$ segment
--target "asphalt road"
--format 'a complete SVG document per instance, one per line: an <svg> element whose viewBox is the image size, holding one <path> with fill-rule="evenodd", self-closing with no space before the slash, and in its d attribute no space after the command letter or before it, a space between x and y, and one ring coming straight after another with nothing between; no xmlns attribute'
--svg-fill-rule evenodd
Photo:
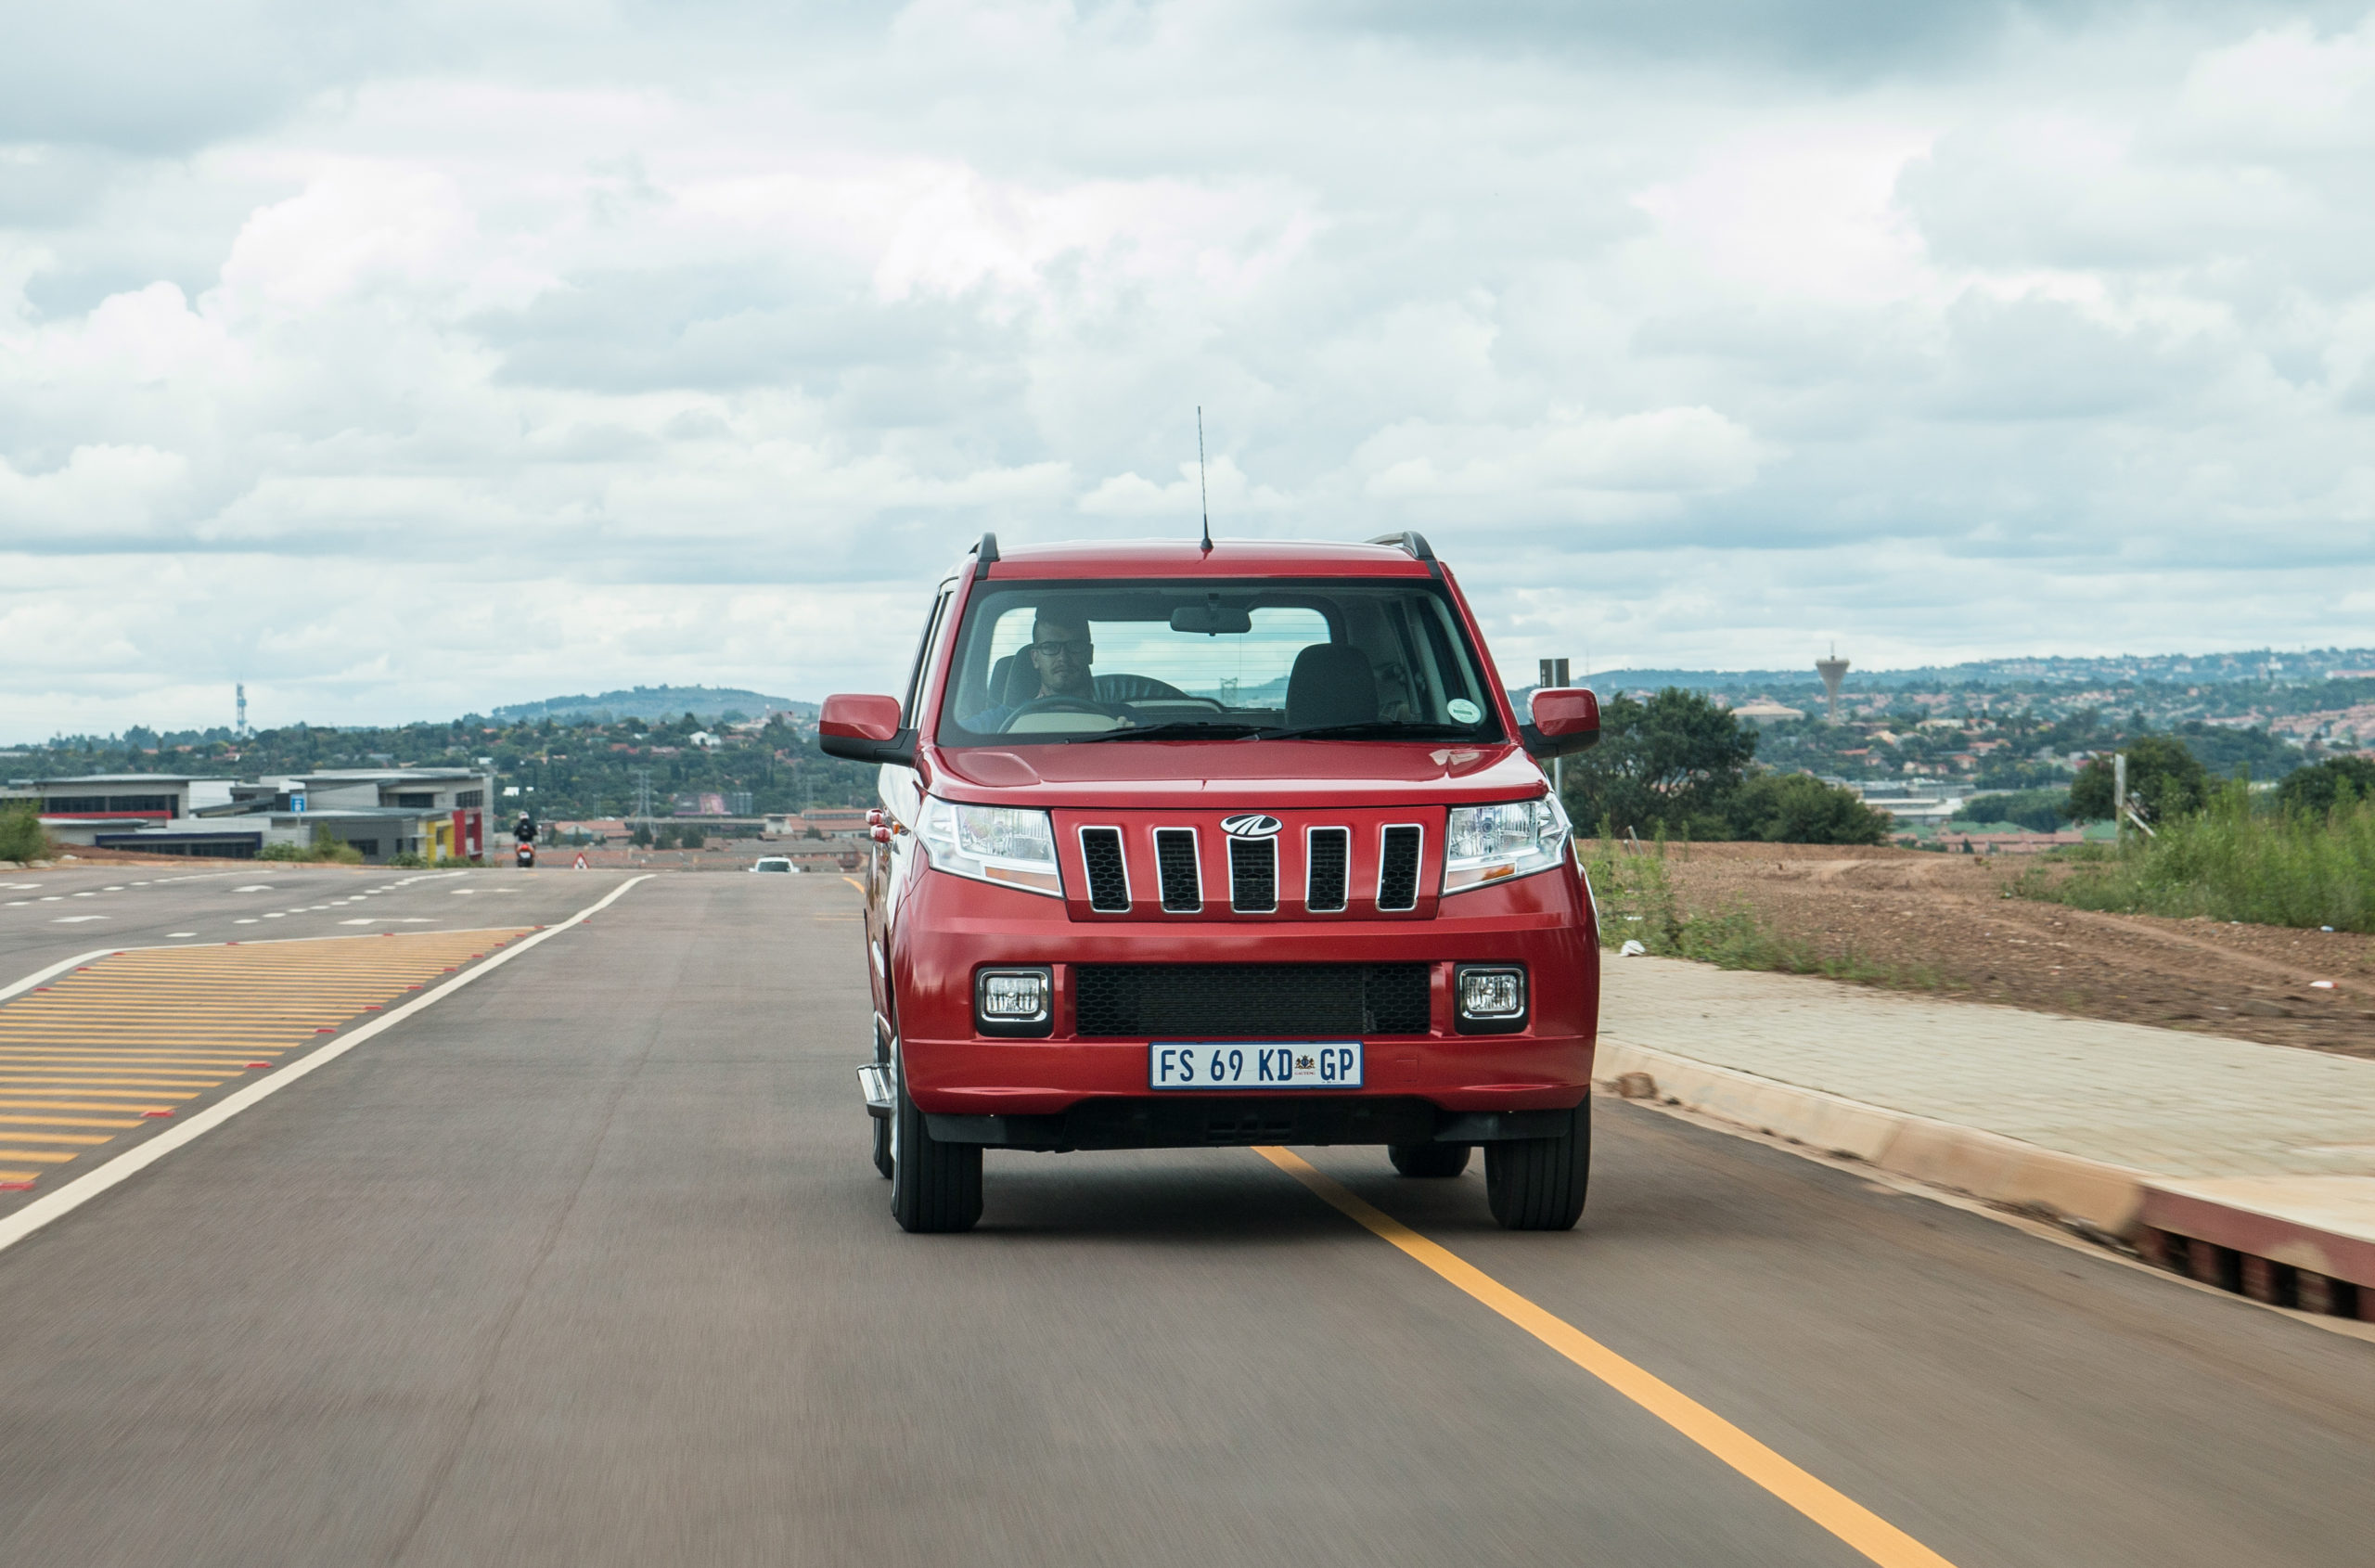
<svg viewBox="0 0 2375 1568"><path fill-rule="evenodd" d="M68 866L44 870L0 870L0 987L53 962L104 947L353 935L382 931L428 932L501 924L546 924L623 880L617 872L574 872L555 867L524 873L511 868L430 871L261 862L230 869L212 862L184 868L126 865Z"/></svg>
<svg viewBox="0 0 2375 1568"><path fill-rule="evenodd" d="M1848 1564L1864 1560L1762 1488L1340 1214L1253 1151L991 1157L985 1222L968 1237L905 1237L869 1163L852 1069L867 1036L857 893L832 878L662 877L278 1093L0 1256L0 1562L148 1564L1420 1563ZM2365 1563L2375 1348L1629 1105L1599 1109L1592 1209L1572 1236L1508 1236L1489 1227L1479 1171L1448 1184L1396 1179L1378 1150L1306 1151L1342 1184L1752 1435L1957 1565Z"/></svg>

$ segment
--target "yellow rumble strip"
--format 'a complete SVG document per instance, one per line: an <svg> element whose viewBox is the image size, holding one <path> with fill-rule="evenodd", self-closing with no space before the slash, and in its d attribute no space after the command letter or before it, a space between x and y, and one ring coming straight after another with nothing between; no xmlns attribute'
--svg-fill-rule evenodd
<svg viewBox="0 0 2375 1568"><path fill-rule="evenodd" d="M530 927L494 930L136 949L108 956L0 1004L0 1189L22 1190L69 1163L86 1164L104 1156L105 1147L230 1081L246 1077L529 933Z"/></svg>

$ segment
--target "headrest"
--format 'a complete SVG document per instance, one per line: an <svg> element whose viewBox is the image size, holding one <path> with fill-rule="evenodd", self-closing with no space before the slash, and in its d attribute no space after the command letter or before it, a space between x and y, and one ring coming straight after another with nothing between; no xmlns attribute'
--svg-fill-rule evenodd
<svg viewBox="0 0 2375 1568"><path fill-rule="evenodd" d="M1298 652L1289 680L1285 722L1294 727L1363 723L1375 720L1380 713L1375 676L1366 654L1346 644L1314 644Z"/></svg>

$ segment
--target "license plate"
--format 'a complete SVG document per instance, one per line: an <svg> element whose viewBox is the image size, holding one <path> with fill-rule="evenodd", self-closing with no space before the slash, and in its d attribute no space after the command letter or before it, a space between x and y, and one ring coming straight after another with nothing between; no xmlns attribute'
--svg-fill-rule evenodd
<svg viewBox="0 0 2375 1568"><path fill-rule="evenodd" d="M1157 1042L1149 1044L1149 1085L1155 1090L1359 1088L1363 1082L1363 1047L1359 1041L1231 1042Z"/></svg>

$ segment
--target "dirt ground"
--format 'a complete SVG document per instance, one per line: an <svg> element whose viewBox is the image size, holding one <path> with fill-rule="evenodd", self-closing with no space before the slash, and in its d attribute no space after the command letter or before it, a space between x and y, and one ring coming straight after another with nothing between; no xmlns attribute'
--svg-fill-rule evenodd
<svg viewBox="0 0 2375 1568"><path fill-rule="evenodd" d="M2209 1032L2375 1059L2375 939L2355 934L2095 913L2004 894L2005 886L2031 862L2028 856L1970 856L1886 848L1716 844L1669 850L1668 873L1683 908L1694 915L1746 903L1778 934L1829 956L1854 955L1914 984L1934 978L1938 995L2084 1016Z"/></svg>

